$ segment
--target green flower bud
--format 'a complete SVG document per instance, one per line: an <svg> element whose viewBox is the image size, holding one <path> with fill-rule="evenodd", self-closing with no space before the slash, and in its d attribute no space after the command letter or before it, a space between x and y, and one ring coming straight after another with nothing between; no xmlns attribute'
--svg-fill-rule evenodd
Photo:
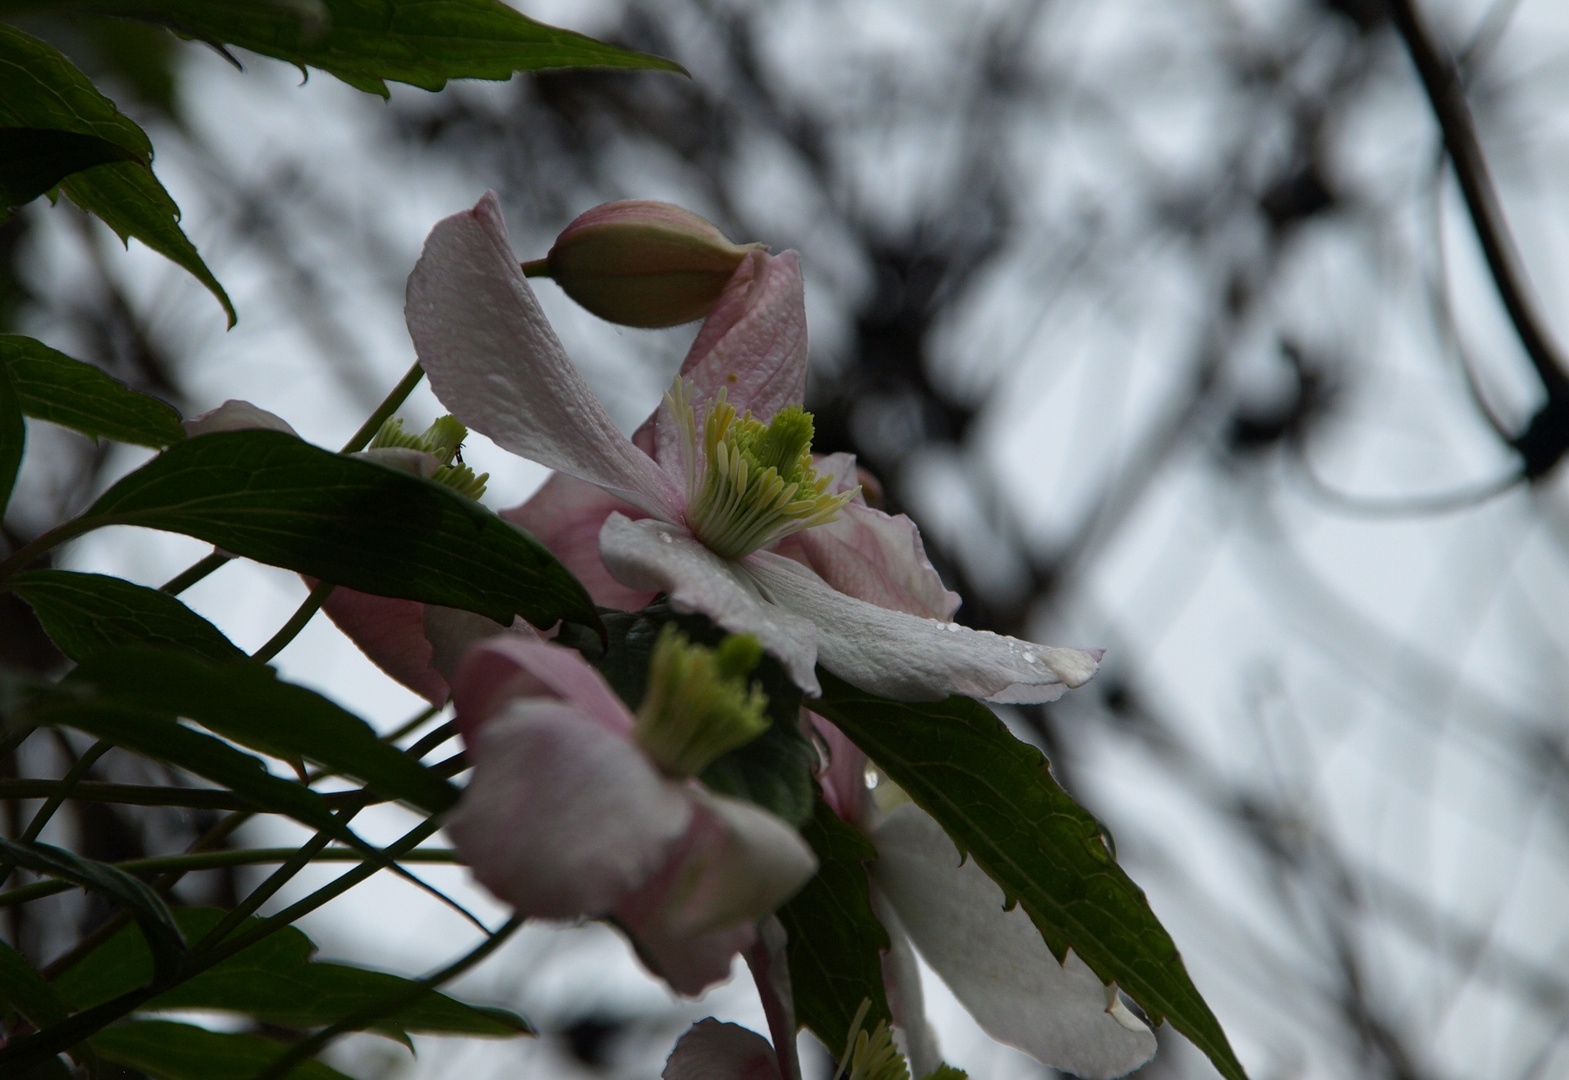
<svg viewBox="0 0 1569 1080"><path fill-rule="evenodd" d="M750 635L730 635L715 649L694 644L673 625L666 625L657 638L651 656L647 687L632 735L647 754L666 771L677 776L697 775L715 759L759 736L770 724L766 715L767 697L756 682L748 686L746 676L762 657L762 646Z"/></svg>
<svg viewBox="0 0 1569 1080"><path fill-rule="evenodd" d="M392 417L385 421L369 445L367 450L415 450L435 458L439 465L429 477L472 499L478 499L484 492L489 473L476 475L461 459L461 444L469 432L463 424L450 415L439 417L423 434L415 435L404 431L401 419Z"/></svg>
<svg viewBox="0 0 1569 1080"><path fill-rule="evenodd" d="M651 200L632 200L603 204L582 214L563 230L545 259L523 264L526 275L552 277L572 299L595 315L618 324L647 329L669 327L703 318L709 313L732 275L750 252L765 249L762 244L734 245L713 224L675 205Z"/></svg>

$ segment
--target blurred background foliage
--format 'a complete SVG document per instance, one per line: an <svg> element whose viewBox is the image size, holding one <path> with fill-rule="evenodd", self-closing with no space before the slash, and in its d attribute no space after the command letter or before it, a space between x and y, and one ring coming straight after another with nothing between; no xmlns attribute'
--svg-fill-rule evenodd
<svg viewBox="0 0 1569 1080"><path fill-rule="evenodd" d="M1488 273L1416 71L1380 0L605 0L522 5L529 15L681 61L694 75L565 73L393 93L387 105L264 59L182 43L160 28L37 17L26 25L65 51L152 134L186 228L241 310L234 332L199 286L64 205L34 204L0 225L0 329L32 333L193 414L234 395L280 412L316 442L352 429L412 358L399 318L402 284L428 225L494 187L507 208L519 256L534 258L573 215L611 198L663 197L704 213L735 239L800 249L807 275L819 451L852 450L880 479L885 507L916 518L968 624L1045 641L1109 647L1101 677L1056 705L1012 712L1009 723L1047 749L1057 776L1107 824L1254 1077L1548 1078L1569 1073L1569 843L1569 497L1560 468L1522 479L1517 442L1546 399ZM1564 184L1569 16L1548 0L1431 0L1422 10L1458 68L1549 339L1569 332L1569 188ZM363 1076L654 1076L669 1010L591 980L530 1008L549 1045L434 1046L413 1060L349 1043L346 1064ZM540 291L570 350L629 429L658 400L692 332L617 332L572 311L547 282ZM4 531L15 546L78 510L131 460L41 424ZM191 812L71 804L83 855L114 860L177 849L206 824ZM8 909L7 937L45 960L107 914L86 899ZM155 582L189 556L125 543L67 552L65 561ZM61 663L24 606L0 599L0 656L49 671ZM978 1076L1038 1076L1039 1069L946 1020L948 1057ZM541 477L476 441L468 460L497 473L496 504L518 502ZM1203 1057L1165 1036L1148 1076L1209 1076ZM183 901L232 903L234 880L212 871L182 885ZM327 687L351 676L286 652L283 671ZM62 739L27 751L56 754L60 773L80 749ZM109 755L94 775L121 780L132 759ZM343 919L403 919L370 908Z"/></svg>

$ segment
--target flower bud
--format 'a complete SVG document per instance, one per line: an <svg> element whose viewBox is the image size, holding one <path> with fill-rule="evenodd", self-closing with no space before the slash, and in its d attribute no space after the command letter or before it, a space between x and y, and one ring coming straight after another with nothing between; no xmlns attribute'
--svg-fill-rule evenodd
<svg viewBox="0 0 1569 1080"><path fill-rule="evenodd" d="M545 259L523 265L527 275L552 277L573 300L599 317L618 324L647 329L668 327L704 318L712 308L734 272L751 251L766 249L761 244L737 245L730 242L715 226L693 213L671 204L649 200L630 200L600 205L579 216L562 231Z"/></svg>
<svg viewBox="0 0 1569 1080"><path fill-rule="evenodd" d="M716 649L697 645L672 625L665 625L656 641L650 659L648 683L632 735L647 754L669 773L679 776L699 775L713 760L759 736L771 724L766 714L768 700L757 683L748 684L746 677L762 657L762 647L752 635L728 635Z"/></svg>

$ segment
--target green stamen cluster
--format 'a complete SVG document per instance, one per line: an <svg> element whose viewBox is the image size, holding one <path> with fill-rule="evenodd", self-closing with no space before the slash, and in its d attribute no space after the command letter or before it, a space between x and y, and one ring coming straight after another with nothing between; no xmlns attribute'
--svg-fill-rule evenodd
<svg viewBox="0 0 1569 1080"><path fill-rule="evenodd" d="M870 1034L861 1026L870 1004L869 999L864 999L851 1025L851 1035L836 1075L844 1080L911 1080L907 1062L894 1045L891 1032L885 1020L881 1020Z"/></svg>
<svg viewBox="0 0 1569 1080"><path fill-rule="evenodd" d="M748 684L746 677L762 657L762 646L750 635L730 635L716 649L692 644L686 635L670 624L662 630L652 651L647 688L638 712L633 734L640 746L667 772L679 776L696 775L721 755L754 739L770 726L766 711L768 700L757 683Z"/></svg>
<svg viewBox="0 0 1569 1080"><path fill-rule="evenodd" d="M401 419L394 417L385 421L367 449L390 448L411 449L430 454L441 463L432 478L470 498L478 499L484 492L489 473L476 475L461 459L461 445L468 433L467 427L450 415L439 417L423 434L415 435L404 431Z"/></svg>
<svg viewBox="0 0 1569 1080"><path fill-rule="evenodd" d="M810 448L814 430L811 414L793 405L780 410L766 426L748 413L740 417L721 389L705 413L700 456L695 415L689 399L690 384L679 378L666 398L681 426L688 472L686 523L696 537L719 556L735 559L770 545L787 535L835 520L859 489L831 495L828 491L829 477L819 477L812 466Z"/></svg>

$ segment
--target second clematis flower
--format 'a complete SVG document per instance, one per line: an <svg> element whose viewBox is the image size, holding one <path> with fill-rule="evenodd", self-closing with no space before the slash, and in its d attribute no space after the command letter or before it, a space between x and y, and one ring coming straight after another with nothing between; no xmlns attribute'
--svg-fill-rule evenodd
<svg viewBox="0 0 1569 1080"><path fill-rule="evenodd" d="M812 419L801 407L808 367L803 285L796 254L748 253L705 322L664 402L631 440L616 428L557 340L512 252L496 199L489 193L473 208L437 223L409 280L406 314L414 344L436 395L458 419L504 448L558 470L533 501L506 516L534 533L572 568L600 602L635 609L662 591L678 609L699 611L730 632L752 634L805 692L817 694L816 663L863 690L901 700L937 700L954 693L999 702L1046 702L1093 676L1100 654L1077 649L1051 648L946 622L958 604L930 566L913 523L866 506L848 455L812 458ZM408 683L421 674L419 656L375 657Z"/></svg>
<svg viewBox="0 0 1569 1080"><path fill-rule="evenodd" d="M653 649L646 697L634 715L579 653L520 633L494 636L471 647L452 682L457 721L475 770L447 830L482 885L526 916L557 919L610 917L629 934L645 964L680 993L693 995L728 976L733 958L757 940L757 922L783 903L816 872L816 859L800 835L783 820L749 803L710 792L694 778L712 759L756 736L767 724L760 692L744 678L761 654L756 642L732 636L715 651L691 644L671 628Z"/></svg>

